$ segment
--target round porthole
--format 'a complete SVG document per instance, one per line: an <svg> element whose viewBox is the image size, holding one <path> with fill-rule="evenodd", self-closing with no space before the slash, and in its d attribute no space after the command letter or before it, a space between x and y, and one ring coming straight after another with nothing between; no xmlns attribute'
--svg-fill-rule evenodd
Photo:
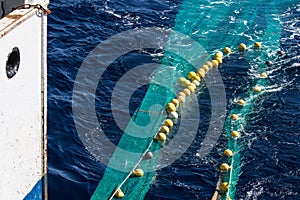
<svg viewBox="0 0 300 200"><path fill-rule="evenodd" d="M6 72L7 76L9 79L16 75L16 74L18 71L20 63L20 53L18 47L15 47L13 48L11 53L9 53L8 58L6 62Z"/></svg>

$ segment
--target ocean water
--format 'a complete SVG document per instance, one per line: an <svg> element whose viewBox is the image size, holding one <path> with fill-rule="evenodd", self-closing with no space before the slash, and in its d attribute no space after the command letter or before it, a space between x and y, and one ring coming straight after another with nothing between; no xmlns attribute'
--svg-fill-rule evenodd
<svg viewBox="0 0 300 200"><path fill-rule="evenodd" d="M74 124L72 109L72 95L75 79L82 62L87 56L99 43L120 32L143 27L151 27L172 28L182 1L93 1L64 1L59 0L51 2L49 7L52 12L48 19L48 159L49 199L89 199L95 190L105 171L105 166L90 154L81 141ZM280 43L280 48L286 53L271 70L270 77L270 85L266 93L255 103L253 111L249 113L241 155L242 159L241 171L237 187L236 199L300 199L300 121L300 83L299 79L300 53L300 4L295 1L288 7L280 10L280 17L282 32ZM210 117L210 103L208 90L203 87L203 92L197 95L200 103L201 121L200 130L192 144L184 154L172 164L158 171L154 182L144 199L210 199L213 194L218 178L222 152L226 146L226 140L223 134L216 145L210 153L204 158L198 158L197 153L204 137L201 133L207 131ZM143 52L133 52L115 61L104 76L97 89L97 98L95 106L101 127L112 142L116 145L122 136L122 131L114 121L110 100L115 85L122 76L136 66L152 62L154 54L161 58L162 52L141 51ZM237 97L245 91L251 84L251 78L255 72L251 71L245 60L237 55L225 60L220 70L226 90L228 110L232 108ZM136 90L132 96L128 107L119 107L121 113L126 111L129 106L130 115L138 108L148 88L147 84ZM223 1L210 1L215 4ZM240 23L232 19L231 23Z"/></svg>

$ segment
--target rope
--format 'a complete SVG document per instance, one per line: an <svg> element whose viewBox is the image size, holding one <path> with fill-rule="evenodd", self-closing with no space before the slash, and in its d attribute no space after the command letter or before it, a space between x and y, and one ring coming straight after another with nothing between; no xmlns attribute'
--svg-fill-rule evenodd
<svg viewBox="0 0 300 200"><path fill-rule="evenodd" d="M133 167L132 169L118 186L111 195L108 200L112 200L115 196L116 194L126 182L130 177L133 173L133 170L135 170L141 162L145 156L148 151L149 153L150 147L151 147L153 143L155 138L157 137L160 131L158 131L154 136L144 152L140 158ZM202 74L199 74L199 70L197 74L193 71L190 71L187 78L189 79L182 78L179 80L185 87L182 88L188 88L189 82L191 85L191 82L189 80L193 81L197 79L199 80L199 84L202 79L199 78L201 77L197 76ZM214 66L208 66L204 67L204 64L201 69L200 67L199 69L203 71L205 67L207 71L204 72L207 73L209 69L213 67L217 67L222 63L223 55L223 53L221 57L219 55L219 62L211 62L214 63ZM147 110L139 110L138 112L142 111L145 112L150 112ZM162 110L158 113L162 115L164 111ZM191 93L194 92L191 88L189 89ZM166 110L170 109L168 107L169 103L166 108ZM179 105L180 108L180 106L183 102L182 101ZM160 129L161 127L164 124L161 124ZM199 86L198 84L197 88Z"/></svg>
<svg viewBox="0 0 300 200"><path fill-rule="evenodd" d="M211 63L213 64L210 66L204 65L198 70L197 75L194 71L190 71L187 77L189 79L181 78L178 80L183 82L181 83L186 86L182 87L184 88L188 88L188 82L192 83L188 80L194 81L197 79L200 81L199 82L197 86L194 87L199 88L201 80L204 76L203 73L202 75L203 76L200 80L200 77L197 77L201 75L201 74L199 71L205 71L204 73L207 73L211 67L219 67L217 66L221 65L222 61L223 58L229 55L230 54L228 54L224 56L223 55L221 52L217 52L213 57L215 58ZM150 148L152 145L154 141L154 140L158 135L160 131L158 131L154 136L144 152L140 158L133 167L132 169L118 186L109 198L108 200L110 200L114 198L116 194L126 182L129 179L133 172L141 162L145 156L148 151L149 153ZM156 112L151 112L147 110L138 110L138 112L148 112L152 113L161 114L164 112L162 111L158 113ZM190 89L191 93L193 92L193 89ZM168 111L168 106L166 108ZM163 125L162 123L160 127ZM180 103L179 106L181 105Z"/></svg>
<svg viewBox="0 0 300 200"><path fill-rule="evenodd" d="M143 159L153 143L155 137L157 136L158 132L157 132L153 138L144 152L141 157L134 166L130 173L129 173L126 177L120 184L114 192L110 197L109 200L113 199L118 190L121 188L130 177L132 175L133 169L134 171ZM162 115L162 112L161 113Z"/></svg>
<svg viewBox="0 0 300 200"><path fill-rule="evenodd" d="M32 8L40 10L44 13L43 14L47 15L51 13L50 9L46 8L45 9L42 5L38 4L25 4L15 7L12 8L12 11L20 9L28 9Z"/></svg>
<svg viewBox="0 0 300 200"><path fill-rule="evenodd" d="M247 114L253 106L254 103L257 97L265 93L267 89L264 89L260 92L254 91L251 87L244 96L248 99L246 106L242 107L238 105L230 111L229 115L225 124L226 134L228 138L228 144L227 148L233 151L234 155L230 158L228 158L228 162L231 168L221 182L225 182L228 181L229 190L224 192L226 193L221 194L221 199L225 200L228 199L235 199L235 193L236 189L235 187L237 183L241 166L240 149L239 139L235 140L231 135L231 131L235 130L239 131L243 131L246 123L247 122L245 118ZM261 11L258 7L256 12L267 12L262 14L262 15L266 17L266 27L264 30L264 34L265 36L260 39L264 46L263 48L265 51L259 53L259 55L255 54L259 52L251 51L246 53L245 55L250 62L250 66L257 66L260 73L268 69L269 65L266 61L269 59L275 59L274 50L278 49L278 43L280 35L280 26L279 22L274 20L274 12L276 13L274 2L269 3L270 7ZM269 84L265 77L260 77L262 78L256 79L252 82L252 86L259 85L265 87ZM240 121L235 121L230 118L231 114L240 114L241 116Z"/></svg>
<svg viewBox="0 0 300 200"><path fill-rule="evenodd" d="M266 5L267 0L259 0L255 2L247 1L230 1L230 5L225 2L218 4L213 4L199 0L185 0L181 5L180 9L176 17L176 22L173 30L180 32L191 37L201 45L210 49L222 43L229 44L235 46L242 40L243 42L248 43L259 36L257 36L252 33L248 29L255 27L258 20L261 20L258 17L259 9L261 5ZM128 179L133 172L126 172L126 176L124 173L112 170L109 168L104 174L102 179L99 184L92 197L93 200L104 199L108 198L104 193L110 191L114 191L114 194L128 181L129 182L126 188L130 188L130 184L135 184L133 179L131 183ZM157 101L162 105L165 105L169 101L171 97L170 93L158 97L154 93L155 91L152 84L150 86L144 99L141 106L142 112L138 112L136 119L143 124L143 120L147 121L148 117L143 116L144 113L155 114L157 111L147 111L150 106L150 102ZM278 34L271 33L277 30L277 22L272 26L267 27L273 29L265 31L265 35L270 36L270 38L265 38L266 44L269 39L273 42L277 41ZM140 189L139 193L132 191L123 198L140 199L147 191L147 187ZM183 65L184 61L170 58L166 58L166 63L170 63L171 66L176 66L176 69ZM132 138L129 137L125 134L123 134L118 146L123 147L130 144ZM172 46L172 44L177 42L180 38L170 36L170 45L165 48L166 52L176 49L176 45ZM248 24L240 23L228 23L228 16L232 16L237 20L248 20ZM230 184L235 185L236 177L231 175L236 172L232 167L229 178ZM110 186L112 178L117 182L122 181L118 186L117 190L115 190L115 186ZM151 174L147 178L138 180L150 184ZM150 146L148 143L150 141L143 141L143 145L147 145L147 149L150 149L153 144L153 139ZM137 152L146 152L135 146L133 150L141 150ZM134 165L133 169L137 167L141 162L141 158L138 158L138 165ZM170 74L170 82L177 77ZM235 163L240 160L233 158L230 162ZM135 127L129 124L127 129L131 130ZM187 68L181 67L182 72L187 72ZM168 76L160 75L159 78L165 78ZM199 11L199 7L208 9ZM189 54L188 57L192 57L196 54ZM136 187L141 186L140 183L135 185ZM114 196L109 194L111 200ZM157 120L162 120L159 115ZM273 9L267 8L267 12ZM230 188L228 195L232 193ZM145 99L150 101L146 103ZM264 26L261 30L265 30ZM181 51L185 54L184 50ZM234 12L238 10L240 12Z"/></svg>

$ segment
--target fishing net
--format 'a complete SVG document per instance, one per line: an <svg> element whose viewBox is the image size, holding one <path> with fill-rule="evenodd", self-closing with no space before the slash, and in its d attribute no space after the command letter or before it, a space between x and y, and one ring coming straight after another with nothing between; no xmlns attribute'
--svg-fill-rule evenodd
<svg viewBox="0 0 300 200"><path fill-rule="evenodd" d="M153 137L157 133L163 122L167 117L165 110L166 105L180 90L177 81L182 76L186 77L189 71L202 66L209 58L199 46L204 47L210 54L216 49L222 50L225 46L237 47L239 43L252 44L257 40L262 42L263 48L259 50L251 49L243 55L247 58L250 66L263 73L267 69L264 61L274 59L274 54L277 50L280 36L280 28L275 5L272 1L224 1L217 3L199 0L185 0L180 6L173 29L175 31L170 34L168 42L164 48L164 57L161 61L162 65L155 71L146 94L140 106L136 111L128 125L118 144L119 148L115 150L102 178L91 199L95 200L109 199L135 166L147 148L155 154L152 160L142 160L137 167L144 169L145 173L143 177L131 177L120 187L125 194L124 199L143 199L155 175L155 170L159 157L159 151L161 144L153 141ZM228 192L221 195L224 200L228 197L234 200L235 188L239 176L241 159L239 141L231 139L230 132L234 130L241 131L246 123L249 112L258 96L264 93L256 93L250 88L242 97L247 99L247 105L243 107L238 106L229 112L229 116L234 113L239 114L241 119L237 121L227 118L225 124L225 131L228 137L228 148L235 152L234 156L227 161L232 165L232 170L223 178L230 183ZM254 79L253 86L258 84L264 87L268 86L268 79ZM188 36L189 42L182 40L182 35L175 32ZM133 137L142 132L146 137ZM129 154L124 154L125 150L136 154ZM231 24L229 20L235 20Z"/></svg>
<svg viewBox="0 0 300 200"><path fill-rule="evenodd" d="M240 98L246 100L246 105L244 106L237 104L229 113L225 123L225 130L228 140L228 144L227 148L233 151L234 153L233 157L227 159L229 164L230 164L231 168L230 172L226 174L225 178L221 181L229 183L229 190L221 195L221 199L235 199L236 187L241 169L241 141L244 138L234 139L231 135L232 130L238 131L241 135L244 134L244 130L248 120L247 116L251 111L251 109L255 109L255 103L261 95L265 94L269 85L268 79L266 78L259 77L259 74L269 71L268 65L265 62L269 60L274 61L277 57L277 51L279 47L279 42L281 31L279 21L275 16L279 17L274 2L270 2L261 7L258 5L253 12L260 13L258 18L255 20L260 20L260 23L263 27L259 36L258 34L258 39L263 45L262 49L256 49L254 48L245 53L245 57L246 57L252 70L256 72L258 77L253 77L252 85L245 94L241 94ZM257 92L252 89L256 86L263 87L262 92ZM235 114L239 115L239 120L232 119L230 115Z"/></svg>

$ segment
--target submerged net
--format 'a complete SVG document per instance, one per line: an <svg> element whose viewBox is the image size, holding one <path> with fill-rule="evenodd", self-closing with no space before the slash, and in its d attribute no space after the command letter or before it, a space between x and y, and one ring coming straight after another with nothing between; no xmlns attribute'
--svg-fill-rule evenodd
<svg viewBox="0 0 300 200"><path fill-rule="evenodd" d="M155 173L155 169L157 165L159 156L158 150L161 148L161 144L157 142L153 142L153 138L158 131L167 116L165 109L167 103L174 98L180 89L177 82L180 77L186 77L188 72L194 69L194 66L201 66L208 58L207 54L203 53L205 51L196 43L188 45L179 41L175 44L169 43L165 57L162 61L166 65L161 65L156 71L141 105L132 118L127 127L111 159L103 177L91 199L110 199L118 187L122 186L122 190L127 195L122 199L142 199L148 190ZM123 185L122 181L130 176L130 172L136 167L142 168L145 172L144 176L138 178L134 177L129 178ZM153 159L145 161L140 159L146 151L151 151L154 155ZM178 38L182 39L181 33L173 32L170 37L174 40ZM143 133L142 134L149 137L143 138L136 138L131 135L139 135L138 131ZM137 153L127 157L125 151ZM199 56L195 56L195 52L201 55L201 61L199 61ZM140 161L138 165L135 164Z"/></svg>
<svg viewBox="0 0 300 200"><path fill-rule="evenodd" d="M265 65L265 60L274 59L274 51L276 52L280 35L280 28L278 20L273 15L277 16L274 2L265 0L255 1L225 1L217 3L212 3L208 1L196 0L184 0L180 7L173 30L181 33L192 39L187 45L186 40L182 40L182 35L174 33L170 33L169 40L164 49L165 53L161 63L164 63L155 72L143 101L141 105L133 116L119 142L118 147L113 154L102 178L91 199L96 200L110 199L118 187L122 186L122 190L125 194L124 199L143 199L155 175L155 170L159 157L158 150L162 147L159 143L153 142L153 138L166 118L165 106L170 100L174 98L179 90L177 82L179 77L187 75L189 71L194 70L200 67L209 59L201 47L202 45L210 54L216 49L221 49L226 46L235 47L242 42L246 44L252 44L256 40L263 42L263 49L258 51L250 50L245 55L249 61L250 66L255 67L259 73L266 70ZM225 131L229 138L227 147L235 152L234 156L227 161L232 165L231 171L226 176L224 180L230 182L229 191L220 197L224 198L230 197L234 199L235 188L240 170L241 157L239 153L239 144L238 140L229 139L231 130L241 130L246 122L246 117L253 105L257 96L262 94L254 94L251 88L244 96L247 100L247 105L244 107L237 107L230 111L229 115L233 113L239 113L241 120L234 122L229 118L225 121ZM136 164L147 150L154 152L154 158L146 161L142 160L137 167L144 169L145 173L143 177L135 177L127 179L130 175L131 170L137 166ZM253 81L253 85L258 84L265 87L268 85L267 79L258 79ZM239 23L229 23L229 16L241 22ZM142 133L149 137L141 138L131 136ZM136 153L126 157L125 151Z"/></svg>
<svg viewBox="0 0 300 200"><path fill-rule="evenodd" d="M241 162L242 158L241 154L242 148L240 140L243 140L243 134L245 134L245 128L248 120L247 116L255 107L257 101L261 95L265 94L270 83L269 84L268 78L263 78L258 74L264 73L268 74L270 67L265 62L270 61L274 62L278 58L277 51L279 48L279 42L281 34L281 29L275 2L270 2L262 8L257 7L255 12L259 12L261 17L258 19L264 22L264 29L261 29L260 35L254 35L258 36L259 40L263 45L262 49L252 49L244 54L247 59L251 68L250 71L256 72L256 77L253 77L252 85L245 94L241 94L240 99L245 99L247 105L243 106L237 104L229 113L225 123L225 132L228 139L228 143L227 148L234 153L232 157L228 158L228 164L230 165L231 169L226 175L221 182L229 182L229 187L228 191L221 194L221 199L227 200L228 199L235 199L236 187L241 169ZM231 136L231 132L235 130L241 134L241 138L235 139ZM256 86L263 87L262 92L257 92L252 89ZM232 119L230 115L235 114L239 115L239 120Z"/></svg>

